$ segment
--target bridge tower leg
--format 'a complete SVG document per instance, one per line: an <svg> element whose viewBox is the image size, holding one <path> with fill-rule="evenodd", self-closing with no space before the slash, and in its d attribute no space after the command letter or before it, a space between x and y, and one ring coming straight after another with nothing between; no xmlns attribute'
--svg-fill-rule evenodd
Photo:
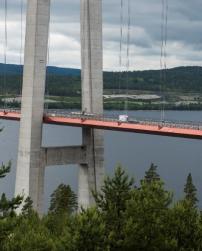
<svg viewBox="0 0 202 251"><path fill-rule="evenodd" d="M102 34L102 0L81 0L81 54L82 76L82 110L89 113L103 114L103 57ZM91 190L99 190L103 181L104 173L104 168L103 157L104 159L103 133L101 130L89 129L84 128L82 132L83 140L83 144L86 148L87 164L83 165L80 165L79 172L79 188L78 193L79 205L86 207L93 204L94 202Z"/></svg>
<svg viewBox="0 0 202 251"><path fill-rule="evenodd" d="M15 195L19 195L30 196L33 201L33 206L41 215L43 210L44 176L45 166L71 164L79 164L79 204L86 207L94 203L91 190L99 190L102 183L104 173L103 162L103 135L102 131L90 129L83 129L83 141L81 146L55 147L42 148L42 131L45 85L47 53L48 37L50 13L50 0L28 0L27 11L26 39L25 44L25 55L22 98L21 117L19 137L18 156L16 175ZM102 96L103 88L102 65L102 0L81 0L81 40L82 72L82 109L87 112L103 114L103 103Z"/></svg>
<svg viewBox="0 0 202 251"><path fill-rule="evenodd" d="M41 146L42 136L42 126L44 103L45 80L46 74L47 51L49 27L50 11L50 0L28 0L27 10L25 50L22 98L21 119L19 137L18 155L16 179L15 194L23 194L25 197L30 196L33 201L33 206L40 214L42 211L43 192L44 174L44 168L45 168L42 156Z"/></svg>

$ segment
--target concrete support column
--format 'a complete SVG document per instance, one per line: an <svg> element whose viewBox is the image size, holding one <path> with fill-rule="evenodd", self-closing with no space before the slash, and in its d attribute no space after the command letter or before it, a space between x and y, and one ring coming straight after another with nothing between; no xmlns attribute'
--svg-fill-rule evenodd
<svg viewBox="0 0 202 251"><path fill-rule="evenodd" d="M102 0L81 0L81 52L82 74L82 109L88 112L99 113L103 113L103 62L102 33Z"/></svg>
<svg viewBox="0 0 202 251"><path fill-rule="evenodd" d="M82 110L91 113L103 114L103 59L102 36L102 0L81 0L81 52L82 74ZM87 207L95 202L94 201L92 195L91 190L99 190L102 183L104 174L103 159L103 132L99 130L89 129L84 128L83 131L83 145L86 146L86 151L87 165L80 165L79 176L79 191L78 197L80 206Z"/></svg>
<svg viewBox="0 0 202 251"><path fill-rule="evenodd" d="M47 51L49 27L50 11L50 0L28 0L27 7L26 34L25 47L24 70L23 80L22 101L21 116L19 140L17 168L16 179L15 194L23 194L25 197L30 196L33 201L33 206L38 212L42 211L43 190L44 174L44 163L42 159L41 152L42 127L44 100L45 84L46 71Z"/></svg>
<svg viewBox="0 0 202 251"><path fill-rule="evenodd" d="M86 158L87 164L80 165L79 174L79 180L78 185L79 183L78 195L79 205L85 208L89 206L94 204L94 199L92 195L92 190L95 191L100 191L101 186L102 186L104 175L104 157L103 136L103 132L100 130L95 130L87 128L83 130L83 143L86 147Z"/></svg>

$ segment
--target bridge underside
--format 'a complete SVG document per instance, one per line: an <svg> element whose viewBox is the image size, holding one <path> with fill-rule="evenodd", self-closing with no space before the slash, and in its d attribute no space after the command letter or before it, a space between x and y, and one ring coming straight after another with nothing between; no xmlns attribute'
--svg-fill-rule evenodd
<svg viewBox="0 0 202 251"><path fill-rule="evenodd" d="M200 129L185 128L177 127L171 127L160 125L152 125L137 123L126 123L118 121L109 121L105 120L87 119L66 117L54 116L44 116L44 123L49 124L61 125L66 126L72 126L86 128L90 128L106 130L120 131L136 133L145 134L158 135L162 136L177 137L195 139L202 139L202 130ZM20 113L16 112L0 112L0 119L13 120L20 121Z"/></svg>

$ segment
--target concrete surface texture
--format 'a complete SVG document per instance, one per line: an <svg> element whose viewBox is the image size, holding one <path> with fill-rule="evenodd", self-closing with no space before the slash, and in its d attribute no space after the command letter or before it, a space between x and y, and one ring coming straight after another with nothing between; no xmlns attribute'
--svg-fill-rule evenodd
<svg viewBox="0 0 202 251"><path fill-rule="evenodd" d="M26 36L25 43L24 73L23 80L21 118L19 138L18 157L16 179L15 194L22 194L26 197L31 196L34 208L40 212L42 211L43 194L44 164L41 160L42 121L43 116L44 96L46 71L47 49L49 29L50 9L50 0L36 0L38 1L29 0L27 4Z"/></svg>
<svg viewBox="0 0 202 251"><path fill-rule="evenodd" d="M103 133L101 130L83 129L83 134L82 145L78 146L42 148L42 127L44 108L44 99L46 72L47 53L50 15L50 0L28 0L27 13L25 51L22 98L21 118L20 127L16 178L15 195L24 195L24 199L29 195L33 201L33 206L41 215L43 211L44 179L45 167L52 165L79 164L79 189L78 200L80 206L87 207L94 203L93 197L91 191L100 189L104 177L103 156L104 151L103 142ZM103 101L102 50L102 0L81 0L81 36L82 80L82 107L83 111L103 114Z"/></svg>
<svg viewBox="0 0 202 251"><path fill-rule="evenodd" d="M80 5L81 3L81 52L82 74L82 109L84 112L101 114L103 113L103 60L102 29L102 0L81 0ZM86 148L87 164L80 165L79 174L79 186L78 193L79 205L86 207L90 204L95 203L91 191L94 190L99 190L102 184L104 175L104 161L103 132L99 130L83 128L83 144Z"/></svg>

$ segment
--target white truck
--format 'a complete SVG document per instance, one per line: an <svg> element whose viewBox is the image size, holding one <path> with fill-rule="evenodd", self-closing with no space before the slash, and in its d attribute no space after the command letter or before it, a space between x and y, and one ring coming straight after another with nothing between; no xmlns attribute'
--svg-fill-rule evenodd
<svg viewBox="0 0 202 251"><path fill-rule="evenodd" d="M119 115L119 122L128 122L128 115Z"/></svg>

